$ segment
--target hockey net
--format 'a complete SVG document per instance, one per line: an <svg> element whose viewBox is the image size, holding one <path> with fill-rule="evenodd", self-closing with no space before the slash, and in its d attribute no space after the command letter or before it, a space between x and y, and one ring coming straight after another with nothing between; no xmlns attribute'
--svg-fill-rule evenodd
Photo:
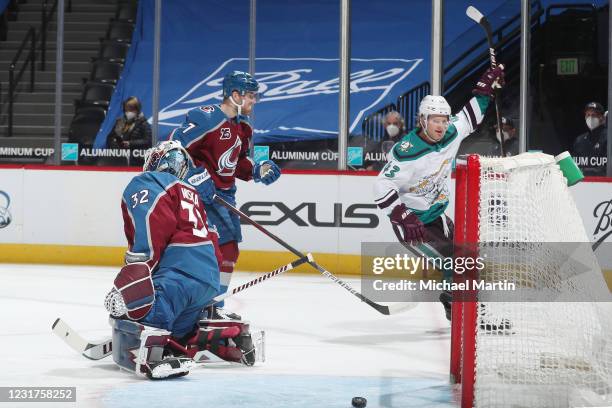
<svg viewBox="0 0 612 408"><path fill-rule="evenodd" d="M612 311L609 292L593 253L580 216L561 172L552 156L535 153L527 153L511 158L488 158L471 155L457 160L455 223L455 247L467 248L472 256L485 257L485 266L477 275L453 276L457 280L466 279L513 282L516 286L512 299L504 300L504 291L475 291L462 298L456 292L453 299L464 299L453 303L451 342L451 379L461 384L461 407L540 407L607 406L612 402ZM578 266L571 260L579 257Z"/></svg>

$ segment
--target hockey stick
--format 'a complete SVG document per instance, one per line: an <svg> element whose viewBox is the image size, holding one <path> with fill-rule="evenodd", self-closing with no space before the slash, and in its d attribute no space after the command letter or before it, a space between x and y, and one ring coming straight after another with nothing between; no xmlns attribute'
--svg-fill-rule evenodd
<svg viewBox="0 0 612 408"><path fill-rule="evenodd" d="M479 10L472 6L469 6L466 10L467 16L481 26L485 31L489 48L490 64L491 68L497 68L496 53L494 47L492 30L490 24L484 15ZM499 101L501 97L501 89L497 87L494 87L495 97L494 101L496 113L497 133L498 139L500 142L500 153L503 158L504 156L503 139L502 134L500 106L499 105Z"/></svg>
<svg viewBox="0 0 612 408"><path fill-rule="evenodd" d="M355 296L382 314L389 315L404 311L409 310L417 306L418 302L404 302L391 305L384 305L374 302L358 292L345 282L330 272L323 268L314 261L309 260L308 263L325 277L329 278L350 292ZM217 195L213 199L218 203L224 206L263 233L300 258L307 257L303 253L296 249L274 234L269 231L240 210L236 208Z"/></svg>
<svg viewBox="0 0 612 408"><path fill-rule="evenodd" d="M422 241L415 241L418 243L416 245L406 242L402 236L398 226L394 224L393 226L393 230L399 242L414 255L418 257L429 258L443 258L443 256L431 245L426 242Z"/></svg>
<svg viewBox="0 0 612 408"><path fill-rule="evenodd" d="M308 262L312 262L315 260L309 252L305 257L300 258L271 272L269 272L250 281L239 286L223 294L217 296L213 298L209 304L205 307L211 306L225 299L250 287L260 283L268 279L286 272L298 266Z"/></svg>
<svg viewBox="0 0 612 408"><path fill-rule="evenodd" d="M53 323L52 328L53 332L65 342L69 346L78 353L91 360L100 360L112 354L112 339L108 339L97 343L92 343L85 340L76 332L62 320L59 318Z"/></svg>

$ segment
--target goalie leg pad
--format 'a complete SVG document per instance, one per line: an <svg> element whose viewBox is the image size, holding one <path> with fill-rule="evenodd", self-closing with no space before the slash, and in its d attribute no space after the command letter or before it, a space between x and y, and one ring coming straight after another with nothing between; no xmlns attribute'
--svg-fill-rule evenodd
<svg viewBox="0 0 612 408"><path fill-rule="evenodd" d="M177 377L186 375L195 364L191 358L183 356L175 356L169 351L173 342L170 332L165 330L146 326L133 321L110 318L110 322L113 333L113 361L121 368L150 379L160 379Z"/></svg>
<svg viewBox="0 0 612 408"><path fill-rule="evenodd" d="M187 347L190 351L188 355L194 357L200 352L206 351L210 352L226 361L241 363L248 366L252 366L257 361L263 361L263 332L258 332L256 341L254 342L247 322L237 321L201 320L199 323L200 327L197 333L192 337L187 340ZM256 358L258 353L256 342L259 347L261 354L259 359Z"/></svg>

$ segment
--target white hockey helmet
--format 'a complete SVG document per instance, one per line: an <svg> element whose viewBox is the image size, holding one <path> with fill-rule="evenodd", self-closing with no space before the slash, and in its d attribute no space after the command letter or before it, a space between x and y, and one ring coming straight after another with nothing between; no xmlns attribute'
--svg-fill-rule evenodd
<svg viewBox="0 0 612 408"><path fill-rule="evenodd" d="M420 119L422 116L426 124L429 115L447 115L450 119L451 113L451 107L443 96L431 95L427 95L421 100L418 113Z"/></svg>

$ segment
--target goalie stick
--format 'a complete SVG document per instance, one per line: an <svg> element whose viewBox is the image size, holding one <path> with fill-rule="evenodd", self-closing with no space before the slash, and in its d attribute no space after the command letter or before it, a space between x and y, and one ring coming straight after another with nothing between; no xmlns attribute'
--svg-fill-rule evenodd
<svg viewBox="0 0 612 408"><path fill-rule="evenodd" d="M65 322L61 318L57 318L52 326L52 331L66 343L70 347L78 353L91 360L100 360L112 354L112 339L108 339L95 343L87 341L74 330ZM314 261L310 253L305 256L298 259L271 272L267 273L239 286L224 294L214 297L206 307L212 305L275 276L282 274L304 263Z"/></svg>
<svg viewBox="0 0 612 408"><path fill-rule="evenodd" d="M256 278L233 289L223 294L214 297L211 301L206 307L211 306L227 298L248 288L264 281L268 279L286 272L298 266L308 262L312 262L315 260L309 252L305 257L300 258L294 261L271 272L265 274Z"/></svg>
<svg viewBox="0 0 612 408"><path fill-rule="evenodd" d="M466 15L482 27L485 31L489 48L490 64L491 68L497 68L496 53L494 47L492 30L490 24L487 19L479 10L472 6L469 6L466 10ZM498 139L500 142L500 153L503 158L504 156L503 139L502 135L501 116L501 110L499 105L499 101L501 97L500 87L494 87L495 99L494 101L496 113L497 133Z"/></svg>
<svg viewBox="0 0 612 408"><path fill-rule="evenodd" d="M67 324L61 319L59 318L55 320L52 326L53 332L65 342L69 346L78 353L91 360L100 360L112 354L112 339L107 339L97 343L93 343L85 340Z"/></svg>
<svg viewBox="0 0 612 408"><path fill-rule="evenodd" d="M317 270L324 276L332 280L344 288L362 301L382 314L387 315L395 314L401 312L412 309L418 305L418 302L400 302L390 305L385 305L374 302L355 290L348 284L330 272L323 268L314 261L307 261L311 266ZM263 233L300 258L304 258L306 255L296 249L274 234L269 231L240 210L236 208L215 194L214 200L218 203L224 206Z"/></svg>

